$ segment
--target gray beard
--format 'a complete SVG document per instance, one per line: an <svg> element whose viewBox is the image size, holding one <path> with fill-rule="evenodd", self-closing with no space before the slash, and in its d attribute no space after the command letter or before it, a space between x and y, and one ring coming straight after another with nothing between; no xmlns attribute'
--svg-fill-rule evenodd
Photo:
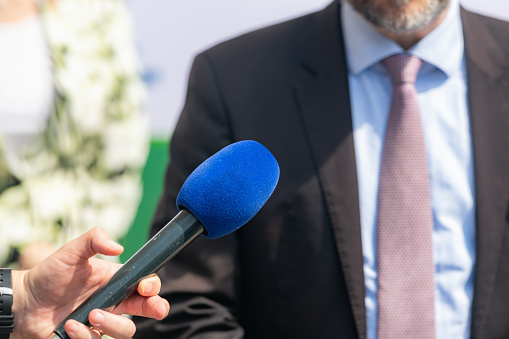
<svg viewBox="0 0 509 339"><path fill-rule="evenodd" d="M420 29L428 24L445 10L451 0L426 0L426 3L417 10L411 13L405 11L405 6L412 0L391 0L391 7L384 7L374 3L370 0L347 0L353 7L359 13L370 22L386 31L398 34L411 32Z"/></svg>

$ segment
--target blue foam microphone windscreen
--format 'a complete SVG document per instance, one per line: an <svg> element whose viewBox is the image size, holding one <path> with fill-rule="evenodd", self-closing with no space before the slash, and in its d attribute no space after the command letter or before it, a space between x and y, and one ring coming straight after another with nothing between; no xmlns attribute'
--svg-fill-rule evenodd
<svg viewBox="0 0 509 339"><path fill-rule="evenodd" d="M184 183L177 197L177 205L180 210L184 208L190 211L203 225L205 229L204 236L213 239L223 236L234 231L249 221L261 208L272 194L279 179L280 170L277 162L273 155L260 143L250 140L245 140L227 146L209 158L195 169Z"/></svg>

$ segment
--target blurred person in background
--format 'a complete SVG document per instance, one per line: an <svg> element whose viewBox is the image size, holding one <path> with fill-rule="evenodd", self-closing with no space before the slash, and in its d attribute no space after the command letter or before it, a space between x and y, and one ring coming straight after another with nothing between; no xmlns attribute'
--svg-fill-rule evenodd
<svg viewBox="0 0 509 339"><path fill-rule="evenodd" d="M54 251L58 246L95 226L103 226L115 241L125 235L135 215L141 194L141 171L147 156L149 132L146 118L141 111L145 93L140 76L140 69L134 48L130 15L122 0L0 0L0 131L0 230L3 236L0 246L0 261L5 265L29 268Z"/></svg>

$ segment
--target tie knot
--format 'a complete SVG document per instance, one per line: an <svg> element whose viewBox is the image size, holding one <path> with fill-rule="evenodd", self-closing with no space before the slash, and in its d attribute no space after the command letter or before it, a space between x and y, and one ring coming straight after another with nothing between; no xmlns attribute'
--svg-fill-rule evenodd
<svg viewBox="0 0 509 339"><path fill-rule="evenodd" d="M422 63L421 59L417 57L411 55L403 54L398 54L389 57L381 61L388 71L394 83L394 84L403 83L415 83L416 78Z"/></svg>

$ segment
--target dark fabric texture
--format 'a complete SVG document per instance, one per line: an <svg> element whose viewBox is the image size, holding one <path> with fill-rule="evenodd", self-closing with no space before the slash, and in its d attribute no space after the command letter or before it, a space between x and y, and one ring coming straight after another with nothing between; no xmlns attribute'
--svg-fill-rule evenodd
<svg viewBox="0 0 509 339"><path fill-rule="evenodd" d="M273 195L253 220L231 235L214 240L199 238L189 245L159 272L163 284L162 295L171 302L170 315L162 321L137 318L137 338L197 338L217 339L234 338L277 339L366 338L363 267L357 185L347 72L339 15L340 5L335 2L322 11L254 32L221 44L198 55L191 70L187 98L170 147L170 160L164 190L152 229L152 235L176 214L175 200L184 179L204 160L223 147L235 141L249 139L259 141L274 154L281 168L281 178ZM508 24L462 11L468 62L469 97L474 155L477 205L477 251L472 322L472 338L509 338L509 322L509 248L509 61Z"/></svg>

